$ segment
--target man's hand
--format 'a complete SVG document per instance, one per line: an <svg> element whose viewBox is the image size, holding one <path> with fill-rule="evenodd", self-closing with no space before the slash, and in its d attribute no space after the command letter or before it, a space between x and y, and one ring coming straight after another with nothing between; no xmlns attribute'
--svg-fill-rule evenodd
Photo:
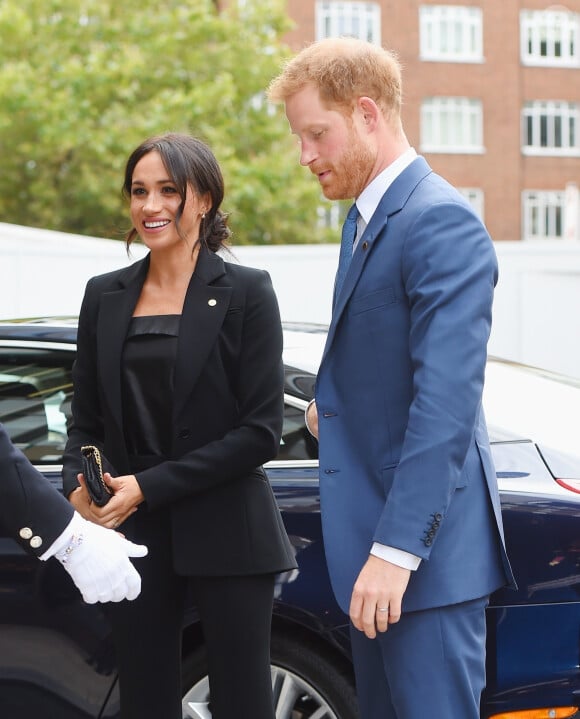
<svg viewBox="0 0 580 719"><path fill-rule="evenodd" d="M318 418L317 409L315 401L311 401L307 407L305 417L306 421L306 425L309 432L318 440L319 436L318 422Z"/></svg>
<svg viewBox="0 0 580 719"><path fill-rule="evenodd" d="M124 599L133 600L138 596L141 590L141 578L128 557L144 557L148 551L144 545L137 545L127 540L120 534L86 520L77 513L73 517L66 533L66 545L60 547L54 556L64 567L81 593L85 602L89 603L104 602L118 602Z"/></svg>
<svg viewBox="0 0 580 719"><path fill-rule="evenodd" d="M367 637L372 639L376 637L377 631L382 632L388 630L388 624L398 622L400 618L402 599L410 578L411 571L398 566L371 554L358 576L354 586L349 612L352 623L360 631L364 632Z"/></svg>

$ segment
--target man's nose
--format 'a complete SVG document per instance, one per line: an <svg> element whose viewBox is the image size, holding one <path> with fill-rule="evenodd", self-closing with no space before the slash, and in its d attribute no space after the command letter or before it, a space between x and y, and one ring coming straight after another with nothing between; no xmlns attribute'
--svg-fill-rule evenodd
<svg viewBox="0 0 580 719"><path fill-rule="evenodd" d="M312 161L316 158L316 154L314 149L311 144L302 141L300 151L300 163L302 166L306 166L310 165Z"/></svg>

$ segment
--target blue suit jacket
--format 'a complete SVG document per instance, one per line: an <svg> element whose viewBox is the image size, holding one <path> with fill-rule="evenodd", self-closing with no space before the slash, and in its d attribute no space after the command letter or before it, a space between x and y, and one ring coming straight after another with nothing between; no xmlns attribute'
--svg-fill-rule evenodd
<svg viewBox="0 0 580 719"><path fill-rule="evenodd" d="M514 579L505 552L498 491L481 401L497 264L493 244L484 226L458 192L417 158L387 190L358 244L335 307L318 376L316 394L319 421L321 506L327 559L335 593L343 609L348 610L353 585L374 540L422 557L420 568L413 573L403 601L403 611L446 605L481 597Z"/></svg>

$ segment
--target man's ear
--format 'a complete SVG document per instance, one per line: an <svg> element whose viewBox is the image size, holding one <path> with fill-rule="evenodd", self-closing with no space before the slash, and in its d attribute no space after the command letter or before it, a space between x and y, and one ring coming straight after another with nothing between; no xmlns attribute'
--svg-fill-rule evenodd
<svg viewBox="0 0 580 719"><path fill-rule="evenodd" d="M357 99L357 110L362 123L370 130L374 130L378 122L380 114L380 111L375 101L368 97L364 96Z"/></svg>

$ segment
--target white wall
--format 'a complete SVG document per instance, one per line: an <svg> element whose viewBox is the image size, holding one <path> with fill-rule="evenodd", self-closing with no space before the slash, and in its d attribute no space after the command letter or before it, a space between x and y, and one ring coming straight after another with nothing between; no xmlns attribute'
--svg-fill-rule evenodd
<svg viewBox="0 0 580 719"><path fill-rule="evenodd" d="M575 376L580 376L580 243L540 241L531 243L509 242L496 244L500 266L500 278L496 291L494 306L494 325L490 342L490 352Z"/></svg>
<svg viewBox="0 0 580 719"><path fill-rule="evenodd" d="M496 242L500 272L495 295L493 327L488 350L492 354L580 377L580 243L531 242ZM339 246L295 246L281 247L239 247L236 252L242 262L269 269L280 300L282 316L289 320L307 319L317 322L328 322L330 317L330 302Z"/></svg>
<svg viewBox="0 0 580 719"><path fill-rule="evenodd" d="M580 243L570 242L505 242L496 244L500 267L500 279L496 292L493 329L489 347L491 353L580 377ZM143 256L145 248L135 245L129 260L122 242L34 229L0 223L0 318L77 314L86 281L93 275L123 266ZM271 273L284 320L328 323L330 316L330 302L338 254L338 245L293 245L289 246L243 246L231 248L235 256L242 263L266 269Z"/></svg>
<svg viewBox="0 0 580 719"><path fill-rule="evenodd" d="M133 260L127 258L124 243L115 241L0 223L0 318L23 317L35 317L41 315L77 315L86 283L91 276L128 264L144 254L141 245L133 251Z"/></svg>

